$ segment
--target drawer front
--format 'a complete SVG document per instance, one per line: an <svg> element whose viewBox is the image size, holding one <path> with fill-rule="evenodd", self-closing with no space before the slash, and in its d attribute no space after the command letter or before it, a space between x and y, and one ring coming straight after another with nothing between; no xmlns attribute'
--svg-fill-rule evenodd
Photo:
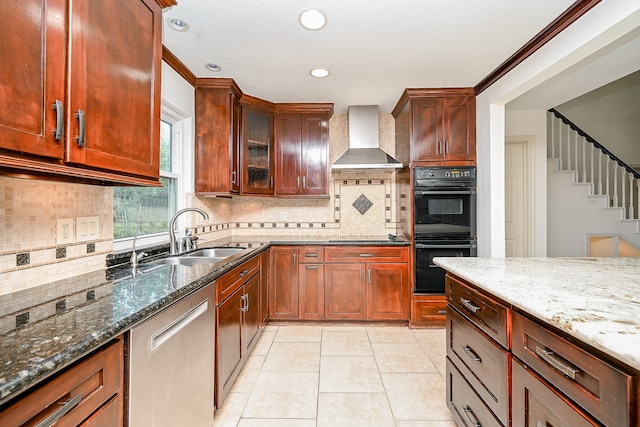
<svg viewBox="0 0 640 427"><path fill-rule="evenodd" d="M473 390L471 386L467 383L462 375L456 368L452 362L447 358L446 363L446 391L447 405L453 416L459 426L502 426L502 424L496 419L488 408L483 404L482 400Z"/></svg>
<svg viewBox="0 0 640 427"><path fill-rule="evenodd" d="M513 353L540 375L581 406L589 413L606 425L614 426L630 426L631 405L633 377L614 367L520 314L513 313Z"/></svg>
<svg viewBox="0 0 640 427"><path fill-rule="evenodd" d="M446 300L444 296L439 296L427 297L420 295L412 295L411 314L411 323L414 325L423 326L422 323L426 326L443 326L445 321L446 311Z"/></svg>
<svg viewBox="0 0 640 427"><path fill-rule="evenodd" d="M544 427L548 426L561 427L582 427L599 426L600 424L578 409L572 403L552 389L529 370L527 370L518 363L514 362L512 371L513 379L512 403L513 409L513 426L521 426Z"/></svg>
<svg viewBox="0 0 640 427"><path fill-rule="evenodd" d="M309 246L307 247L303 247L298 249L298 257L299 263L305 264L306 263L324 263L324 247L320 246Z"/></svg>
<svg viewBox="0 0 640 427"><path fill-rule="evenodd" d="M121 392L123 385L123 341L119 339L56 376L32 392L21 398L0 413L0 426L35 425L59 411L69 409L56 425L79 425L113 396ZM120 405L115 409L119 409L119 426L122 422L123 416Z"/></svg>
<svg viewBox="0 0 640 427"><path fill-rule="evenodd" d="M509 388L508 379L509 375L510 353L506 351L491 339L487 337L464 318L455 311L450 309L447 318L447 355L486 404L504 425L508 425L509 415Z"/></svg>
<svg viewBox="0 0 640 427"><path fill-rule="evenodd" d="M503 346L508 349L510 344L507 326L509 311L507 307L490 298L476 290L464 284L447 273L445 280L447 299L450 304L456 308L473 322L476 326Z"/></svg>
<svg viewBox="0 0 640 427"><path fill-rule="evenodd" d="M371 246L346 246L342 247L327 247L325 250L325 262L408 262L408 247L388 246L381 247Z"/></svg>
<svg viewBox="0 0 640 427"><path fill-rule="evenodd" d="M237 267L226 273L224 275L217 279L216 288L216 306L230 296L252 276L260 271L260 257L256 256Z"/></svg>

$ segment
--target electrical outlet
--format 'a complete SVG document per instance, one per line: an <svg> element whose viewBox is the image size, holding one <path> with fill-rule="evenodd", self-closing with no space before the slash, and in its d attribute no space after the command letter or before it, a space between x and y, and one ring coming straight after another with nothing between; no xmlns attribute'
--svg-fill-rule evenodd
<svg viewBox="0 0 640 427"><path fill-rule="evenodd" d="M74 242L74 219L56 219L56 244L61 245L70 244Z"/></svg>
<svg viewBox="0 0 640 427"><path fill-rule="evenodd" d="M99 240L99 217L95 216L96 217L80 217L76 218L76 233L78 242L84 242L92 240Z"/></svg>
<svg viewBox="0 0 640 427"><path fill-rule="evenodd" d="M281 221L285 221L287 218L286 212L285 211L281 211L280 214L280 219Z"/></svg>

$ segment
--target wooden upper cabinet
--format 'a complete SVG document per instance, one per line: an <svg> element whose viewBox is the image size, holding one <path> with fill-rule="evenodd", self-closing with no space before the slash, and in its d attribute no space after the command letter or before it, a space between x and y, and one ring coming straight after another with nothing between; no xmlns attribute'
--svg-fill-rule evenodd
<svg viewBox="0 0 640 427"><path fill-rule="evenodd" d="M0 151L0 166L3 172L25 170L34 175L62 177L72 181L151 185L159 185L159 139L162 42L162 16L160 4L154 0L138 0L123 2L116 0L93 1L87 0L70 1L56 0L18 2L11 0L2 2L0 10L16 31L9 29L0 48L2 58L11 58L0 65L0 81L10 83L0 86L0 148L13 152Z"/></svg>
<svg viewBox="0 0 640 427"><path fill-rule="evenodd" d="M4 149L62 159L64 151L63 132L54 138L57 116L53 107L58 100L61 115L65 98L64 82L65 64L65 34L64 19L66 12L65 0L27 0L23 1L5 0L0 3L0 14L7 21L0 45L0 90L0 149Z"/></svg>
<svg viewBox="0 0 640 427"><path fill-rule="evenodd" d="M274 195L274 140L273 136L274 108L273 104L244 94L241 99L242 107L242 139L241 162L242 172L240 189L242 194L269 195Z"/></svg>
<svg viewBox="0 0 640 427"><path fill-rule="evenodd" d="M195 123L196 130L195 149L195 192L202 195L227 195L240 194L240 157L239 153L241 130L241 118L242 114L240 100L242 92L232 79L197 79L195 91L195 108L196 112Z"/></svg>
<svg viewBox="0 0 640 427"><path fill-rule="evenodd" d="M411 165L417 165L424 164L429 165L444 164L455 161L457 165L475 165L475 96L472 88L452 88L450 89L407 89L394 109L393 114L396 119L396 138L409 138ZM407 114L410 120L398 120Z"/></svg>
<svg viewBox="0 0 640 427"><path fill-rule="evenodd" d="M329 168L328 163L329 141L329 120L333 111L333 104L277 104L275 129L276 171L275 177L276 183L275 194L281 196L320 197L328 197Z"/></svg>

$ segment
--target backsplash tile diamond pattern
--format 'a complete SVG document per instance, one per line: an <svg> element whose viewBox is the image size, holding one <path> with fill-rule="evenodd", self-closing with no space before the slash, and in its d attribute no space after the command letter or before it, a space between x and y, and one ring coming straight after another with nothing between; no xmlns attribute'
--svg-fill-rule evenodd
<svg viewBox="0 0 640 427"><path fill-rule="evenodd" d="M373 202L372 202L363 194L361 194L352 204L353 207L362 215L363 215L373 206ZM370 180L369 183L371 182Z"/></svg>

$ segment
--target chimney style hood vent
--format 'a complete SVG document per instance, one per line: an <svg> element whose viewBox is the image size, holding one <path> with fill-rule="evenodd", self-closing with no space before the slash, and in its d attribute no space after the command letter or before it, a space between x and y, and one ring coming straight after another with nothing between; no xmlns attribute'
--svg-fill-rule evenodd
<svg viewBox="0 0 640 427"><path fill-rule="evenodd" d="M332 170L340 170L383 169L390 170L402 168L403 164L399 162L379 148L378 133L378 105L371 106L350 106L348 111L349 133L349 148L332 166Z"/></svg>

